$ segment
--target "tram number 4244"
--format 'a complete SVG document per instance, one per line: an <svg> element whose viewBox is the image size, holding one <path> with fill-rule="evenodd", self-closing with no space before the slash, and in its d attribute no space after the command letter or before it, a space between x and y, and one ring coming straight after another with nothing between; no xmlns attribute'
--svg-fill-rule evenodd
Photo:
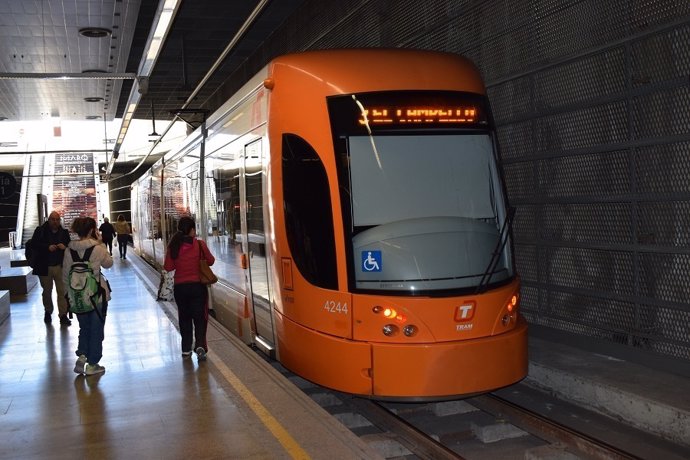
<svg viewBox="0 0 690 460"><path fill-rule="evenodd" d="M347 303L338 302L331 300L327 300L323 308L329 313L333 313L348 314L348 307Z"/></svg>

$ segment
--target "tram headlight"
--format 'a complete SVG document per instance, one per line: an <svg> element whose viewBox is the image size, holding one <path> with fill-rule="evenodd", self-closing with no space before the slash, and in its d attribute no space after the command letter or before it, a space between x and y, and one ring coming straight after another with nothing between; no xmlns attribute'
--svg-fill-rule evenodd
<svg viewBox="0 0 690 460"><path fill-rule="evenodd" d="M382 331L384 335L389 336L389 337L394 335L397 334L398 330L399 330L397 326L392 324L386 324L385 326L384 324Z"/></svg>
<svg viewBox="0 0 690 460"><path fill-rule="evenodd" d="M518 295L516 294L511 297L511 298L507 306L508 313L512 313L517 307L518 301Z"/></svg>
<svg viewBox="0 0 690 460"><path fill-rule="evenodd" d="M385 308L384 312L383 310L383 315L387 318L393 318L397 317L397 313L395 309L391 308Z"/></svg>
<svg viewBox="0 0 690 460"><path fill-rule="evenodd" d="M413 325L407 325L403 327L403 334L408 337L410 337L414 336L417 332L417 327Z"/></svg>
<svg viewBox="0 0 690 460"><path fill-rule="evenodd" d="M501 321L502 321L503 326L508 326L511 320L511 315L509 314L507 314L503 316Z"/></svg>

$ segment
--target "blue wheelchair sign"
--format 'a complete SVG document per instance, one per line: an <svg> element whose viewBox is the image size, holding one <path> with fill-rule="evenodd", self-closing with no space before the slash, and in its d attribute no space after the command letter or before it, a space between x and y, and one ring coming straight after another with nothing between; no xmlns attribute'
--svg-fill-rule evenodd
<svg viewBox="0 0 690 460"><path fill-rule="evenodd" d="M380 272L382 269L382 256L381 251L362 251L361 256L362 263L361 264L362 270L365 272Z"/></svg>

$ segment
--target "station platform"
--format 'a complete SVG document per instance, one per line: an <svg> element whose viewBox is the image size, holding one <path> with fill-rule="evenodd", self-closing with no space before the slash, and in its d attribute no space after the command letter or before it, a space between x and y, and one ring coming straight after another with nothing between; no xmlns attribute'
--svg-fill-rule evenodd
<svg viewBox="0 0 690 460"><path fill-rule="evenodd" d="M210 351L206 363L181 356L175 309L156 300L135 267L143 262L133 253L125 261L116 256L113 268L104 270L113 290L106 323L103 358L104 374L86 377L73 372L79 327L75 317L70 327L60 326L55 308L52 324L44 324L40 285L21 298L12 298L10 315L0 326L0 459L62 459L87 458L132 459L232 458L243 459L319 458L326 459L372 459L383 458L316 404L247 346L222 331L211 321L208 338ZM0 270L4 270L18 251L2 248L0 252Z"/></svg>
<svg viewBox="0 0 690 460"><path fill-rule="evenodd" d="M554 395L560 399L618 420L641 431L678 445L690 457L690 379L682 375L662 371L624 360L601 354L593 353L569 346L530 336L530 355L529 374L523 383Z"/></svg>
<svg viewBox="0 0 690 460"><path fill-rule="evenodd" d="M76 318L71 327L61 327L54 312L52 325L44 325L40 285L19 298L12 297L10 316L0 326L0 459L87 458L247 458L382 459L381 455L322 409L263 358L211 320L209 327L209 359L203 363L181 357L175 304L155 300L156 288L145 263L132 253L105 272L114 290L106 325L102 364L106 367L105 375L86 377L73 373L78 330ZM624 422L639 431L634 452L647 459L645 445L667 442L669 452L678 453L666 458L690 458L690 379L679 375L665 373L611 357L595 354L531 335L529 375L519 386L552 394L556 398ZM576 419L584 428L606 431L589 416L582 416L537 397L536 402L547 417ZM0 247L0 271L9 266L15 251ZM631 433L609 433L620 442L629 443ZM510 399L521 391L514 386L499 391Z"/></svg>

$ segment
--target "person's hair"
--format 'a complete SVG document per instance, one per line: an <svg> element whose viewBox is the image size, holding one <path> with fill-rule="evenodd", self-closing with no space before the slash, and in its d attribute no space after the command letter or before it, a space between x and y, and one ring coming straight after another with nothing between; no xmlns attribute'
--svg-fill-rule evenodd
<svg viewBox="0 0 690 460"><path fill-rule="evenodd" d="M172 259L176 259L179 255L180 248L184 238L190 234L191 230L196 228L195 222L193 218L188 216L180 217L177 227L177 232L173 236L169 242L168 247Z"/></svg>
<svg viewBox="0 0 690 460"><path fill-rule="evenodd" d="M92 236L97 226L96 222L93 218L89 217L79 217L74 220L71 227L72 231L76 233L80 238L84 238Z"/></svg>
<svg viewBox="0 0 690 460"><path fill-rule="evenodd" d="M123 214L119 214L121 215L118 215L117 220L118 221L125 221L124 215Z"/></svg>

